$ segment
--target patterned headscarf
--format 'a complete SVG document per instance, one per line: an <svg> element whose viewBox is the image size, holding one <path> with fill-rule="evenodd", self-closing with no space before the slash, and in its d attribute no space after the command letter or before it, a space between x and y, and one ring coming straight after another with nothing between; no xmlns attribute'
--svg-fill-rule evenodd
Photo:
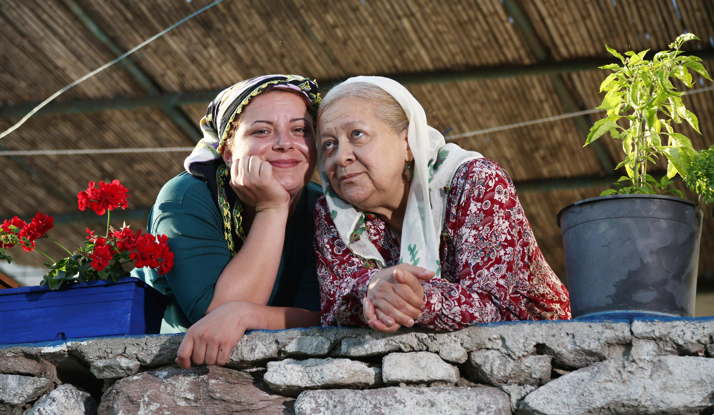
<svg viewBox="0 0 714 415"><path fill-rule="evenodd" d="M321 101L316 82L298 75L266 75L242 81L222 91L208 106L206 114L200 121L200 126L203 132L203 137L196 146L191 154L184 160L184 168L191 174L191 165L213 161L221 163L216 172L216 176L218 191L218 201L224 224L224 235L232 255L236 254L237 250L232 237L232 228L244 243L246 236L242 228L242 207L239 200L231 211L226 195L226 188L230 182L230 170L222 161L222 156L226 142L228 127L255 96L273 89L293 90L302 93L313 105L316 112Z"/></svg>
<svg viewBox="0 0 714 415"><path fill-rule="evenodd" d="M408 118L409 124L407 136L410 149L414 157L414 170L409 192L401 237L400 262L413 264L435 272L439 276L441 267L438 252L450 184L458 168L467 161L482 157L479 153L464 150L452 143L446 144L442 133L427 125L425 112L419 103L404 86L389 78L370 76L351 77L343 83L367 83L375 85L391 95L400 105ZM318 164L322 179L322 185L333 220L341 238L354 253L366 259L373 260L379 268L385 268L386 264L376 247L367 239L358 236L365 231L365 213L341 198L334 191L325 172L325 154L320 150L320 155Z"/></svg>

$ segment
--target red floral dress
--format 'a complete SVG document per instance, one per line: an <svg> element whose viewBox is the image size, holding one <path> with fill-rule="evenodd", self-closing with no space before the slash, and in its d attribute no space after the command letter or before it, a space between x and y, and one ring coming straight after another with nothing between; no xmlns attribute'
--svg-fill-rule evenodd
<svg viewBox="0 0 714 415"><path fill-rule="evenodd" d="M456 330L478 323L518 320L551 320L571 318L568 292L544 259L516 194L515 187L506 172L496 162L481 158L464 163L457 171L448 190L446 216L440 243L440 275L427 282L423 282L426 306L417 325L440 330ZM323 326L367 326L362 314L361 300L366 296L368 282L378 270L375 263L353 254L338 234L323 195L316 204L314 245L318 261L318 273L321 290L321 321ZM386 223L370 213L365 220L366 230L360 237L368 237L377 248L389 267L399 264L400 244L388 229Z"/></svg>

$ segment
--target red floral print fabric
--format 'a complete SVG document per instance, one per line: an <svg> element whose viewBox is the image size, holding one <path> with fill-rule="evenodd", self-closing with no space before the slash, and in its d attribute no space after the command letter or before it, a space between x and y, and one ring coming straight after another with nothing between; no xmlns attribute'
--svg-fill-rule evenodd
<svg viewBox="0 0 714 415"><path fill-rule="evenodd" d="M446 215L440 243L440 272L431 280L423 283L426 306L417 324L439 330L455 330L479 323L518 320L554 320L571 318L568 292L542 256L509 176L497 163L483 158L467 162L458 169L449 188L443 190L448 192ZM321 321L324 326L366 326L362 313L362 300L366 295L368 282L378 270L374 261L354 255L340 237L333 223L324 196L316 204L314 245L318 261L318 273L321 290ZM371 214L365 214L365 231L360 237L368 237L375 245L389 267L399 264L400 245L384 221Z"/></svg>

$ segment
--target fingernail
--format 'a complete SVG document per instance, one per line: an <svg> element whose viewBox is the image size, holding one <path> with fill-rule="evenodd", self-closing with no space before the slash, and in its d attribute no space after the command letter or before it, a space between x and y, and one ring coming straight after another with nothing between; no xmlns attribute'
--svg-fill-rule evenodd
<svg viewBox="0 0 714 415"><path fill-rule="evenodd" d="M389 325L393 325L394 323L394 321L390 319L388 320L387 321L387 322Z"/></svg>
<svg viewBox="0 0 714 415"><path fill-rule="evenodd" d="M408 322L408 326L410 327L414 325L414 321L413 319L409 319Z"/></svg>

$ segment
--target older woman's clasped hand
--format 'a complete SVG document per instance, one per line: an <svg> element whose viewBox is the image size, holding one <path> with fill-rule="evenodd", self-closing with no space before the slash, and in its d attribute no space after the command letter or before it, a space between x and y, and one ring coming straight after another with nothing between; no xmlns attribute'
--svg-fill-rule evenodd
<svg viewBox="0 0 714 415"><path fill-rule="evenodd" d="M421 316L422 311L425 306L424 293L421 281L428 281L434 277L436 273L414 265L404 263L377 272L372 278L368 286L367 295L363 301L363 317L374 330L389 332L394 332L402 326L411 327Z"/></svg>

